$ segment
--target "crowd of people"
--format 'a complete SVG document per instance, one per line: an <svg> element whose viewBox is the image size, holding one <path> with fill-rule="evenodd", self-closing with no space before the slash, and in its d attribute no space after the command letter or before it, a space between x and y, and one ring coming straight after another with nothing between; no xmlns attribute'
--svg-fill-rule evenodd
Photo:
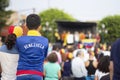
<svg viewBox="0 0 120 80"><path fill-rule="evenodd" d="M101 39L99 33L90 33L92 32L88 30L87 32L85 31L73 31L75 32L66 31L62 30L64 31L60 33L61 32L56 31L54 35L55 37L56 42L61 44L62 46L66 46L68 44L77 44L81 42L83 42L83 40L88 39L94 39L98 42L96 43L99 43Z"/></svg>
<svg viewBox="0 0 120 80"><path fill-rule="evenodd" d="M119 75L118 73L115 79L115 75L113 71L114 70L113 65L116 65L115 67L118 71L119 70L117 66L115 63L115 55L117 47L113 46L111 50L111 45L104 44L100 44L100 37L97 33L94 37L95 41L92 42L92 44L81 40L87 39L85 38L89 39L93 38L90 32L89 31L89 35L85 35L82 33L78 34L78 32L75 32L76 37L73 38L73 40L71 39L72 35L68 35L72 33L68 32L67 36L64 34L62 36L62 45L61 45L57 43L51 44L53 43L49 43L48 39L44 37L39 33L41 25L41 21L39 16L35 14L29 14L26 20L26 25L28 29L28 31L27 35L22 36L23 31L21 27L16 27L12 26L9 30L9 34L6 39L4 44L0 46L0 55L1 75L1 80L111 80L120 80ZM57 39L58 39L59 41L60 37L56 32L55 34ZM112 57L110 57L112 52L114 55L112 53ZM119 56L118 55L117 60L118 60ZM72 41L74 40L75 42ZM109 51L112 50L111 52Z"/></svg>
<svg viewBox="0 0 120 80"><path fill-rule="evenodd" d="M75 49L73 45L67 45L67 47L62 48L61 49L59 45L55 44L52 47L51 51L50 51L52 55L54 51L55 53L56 51L56 55L58 56L58 61L55 61L60 65L61 69L61 80L110 80L109 73L109 69L110 55L110 51L108 51L107 46L104 45L95 50L92 50L94 49L84 47L84 45L82 44L78 44L78 45ZM100 79L104 77L106 77L109 79L104 78L106 79ZM48 56L48 58L50 54L49 52ZM60 56L58 55L59 53L60 55ZM48 66L51 67L53 66Z"/></svg>

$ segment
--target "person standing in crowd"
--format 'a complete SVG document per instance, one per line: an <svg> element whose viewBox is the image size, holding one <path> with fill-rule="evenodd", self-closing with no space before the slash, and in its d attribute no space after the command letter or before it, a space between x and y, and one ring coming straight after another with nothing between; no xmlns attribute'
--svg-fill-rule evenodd
<svg viewBox="0 0 120 80"><path fill-rule="evenodd" d="M99 45L101 38L100 39L100 34L98 33L96 33L95 37L97 45L99 48L98 44Z"/></svg>
<svg viewBox="0 0 120 80"><path fill-rule="evenodd" d="M58 59L56 53L52 52L47 58L48 62L45 64L44 65L44 72L45 80L59 80L61 77L61 68L59 64L57 63L56 63Z"/></svg>
<svg viewBox="0 0 120 80"><path fill-rule="evenodd" d="M120 39L117 40L117 41L112 44L111 51L110 64L110 80L120 80L120 53L119 55L120 49Z"/></svg>
<svg viewBox="0 0 120 80"><path fill-rule="evenodd" d="M58 31L56 30L54 34L56 44L62 45L61 44L61 37Z"/></svg>
<svg viewBox="0 0 120 80"><path fill-rule="evenodd" d="M89 30L86 35L87 40L88 39L91 39L92 38L92 34Z"/></svg>
<svg viewBox="0 0 120 80"><path fill-rule="evenodd" d="M41 35L39 32L39 31L41 27L40 24L41 26L41 21L39 16L36 14L31 14L27 16L26 21L26 25L29 30L28 31L28 32L26 36L22 36L18 38L17 38L16 42L16 46L18 50L20 56L19 58L17 72L17 80L28 80L26 79L31 80L29 79L34 80L42 80L43 76L43 66L44 60L47 55L48 47L48 39L42 36Z"/></svg>
<svg viewBox="0 0 120 80"><path fill-rule="evenodd" d="M77 58L76 56L72 61L72 71L74 78L74 80L85 80L85 78L87 75L87 71L85 67L85 65L83 59L84 54L82 50L80 50L77 52L77 56L76 54Z"/></svg>
<svg viewBox="0 0 120 80"><path fill-rule="evenodd" d="M83 39L84 41L85 37L86 37L84 32L82 30L79 34L79 40L81 43Z"/></svg>
<svg viewBox="0 0 120 80"><path fill-rule="evenodd" d="M76 31L74 33L74 46L77 46L79 43L79 33L80 32Z"/></svg>
<svg viewBox="0 0 120 80"><path fill-rule="evenodd" d="M67 42L66 44L66 39L67 35L66 31L63 31L61 35L62 45L62 46L66 46Z"/></svg>
<svg viewBox="0 0 120 80"><path fill-rule="evenodd" d="M16 26L18 27L11 26L13 27L10 26L9 28L9 32L10 32L8 36L6 38L5 42L0 48L0 61L2 73L1 74L1 80L16 80L16 74L18 62L19 57L18 52L15 46L16 42L16 38L22 35L23 33L23 31L21 27L19 26L20 27Z"/></svg>
<svg viewBox="0 0 120 80"><path fill-rule="evenodd" d="M73 80L71 66L71 61L73 57L73 56L72 52L68 52L67 54L66 52L66 58L65 62L62 62L62 80Z"/></svg>
<svg viewBox="0 0 120 80"><path fill-rule="evenodd" d="M104 56L99 60L98 64L97 69L95 73L95 80L101 80L103 78L101 77L108 76L109 76L109 71L110 57L108 56ZM110 77L107 79L105 80L110 80Z"/></svg>
<svg viewBox="0 0 120 80"><path fill-rule="evenodd" d="M97 68L97 64L98 64L97 60L95 59L94 52L92 50L88 50L89 58L89 60L85 62L85 65L88 72L88 77L87 75L86 80L94 80L94 75Z"/></svg>
<svg viewBox="0 0 120 80"><path fill-rule="evenodd" d="M62 62L62 60L61 55L59 51L60 49L60 45L56 44L54 44L52 48L52 51L48 53L48 55L53 52L57 55L58 61L57 61L60 65Z"/></svg>
<svg viewBox="0 0 120 80"><path fill-rule="evenodd" d="M69 31L68 30L66 39L67 41L67 45L73 45L74 41L74 35Z"/></svg>

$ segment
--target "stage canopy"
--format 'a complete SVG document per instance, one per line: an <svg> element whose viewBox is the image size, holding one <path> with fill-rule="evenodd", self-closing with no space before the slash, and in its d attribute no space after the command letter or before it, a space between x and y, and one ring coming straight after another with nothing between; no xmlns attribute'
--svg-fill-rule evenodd
<svg viewBox="0 0 120 80"><path fill-rule="evenodd" d="M85 34L86 33L89 31L91 31L94 35L96 33L96 29L97 23L95 22L85 22L73 21L75 22L67 21L56 21L59 33L62 33L64 31L69 31L73 33L76 31L81 32L82 30Z"/></svg>

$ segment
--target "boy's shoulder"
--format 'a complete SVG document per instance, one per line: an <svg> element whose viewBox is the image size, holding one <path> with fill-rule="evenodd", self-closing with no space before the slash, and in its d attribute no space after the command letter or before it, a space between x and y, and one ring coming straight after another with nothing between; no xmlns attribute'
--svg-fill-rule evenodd
<svg viewBox="0 0 120 80"><path fill-rule="evenodd" d="M22 42L33 41L38 41L48 44L49 42L47 38L43 36L20 36L22 37L18 37L16 41L18 42L18 43L22 41Z"/></svg>
<svg viewBox="0 0 120 80"><path fill-rule="evenodd" d="M42 36L21 36L16 39L26 39L35 38L39 38L48 40L46 37Z"/></svg>

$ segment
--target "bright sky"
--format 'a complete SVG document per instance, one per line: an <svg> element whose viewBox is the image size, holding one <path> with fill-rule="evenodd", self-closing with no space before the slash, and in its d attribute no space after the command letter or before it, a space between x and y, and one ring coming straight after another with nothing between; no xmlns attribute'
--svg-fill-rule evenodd
<svg viewBox="0 0 120 80"><path fill-rule="evenodd" d="M24 14L28 15L28 14L32 13L32 9L35 8L37 14L38 13L39 13L49 8L57 8L64 11L65 12L66 12L71 15L75 18L80 21L91 21L100 20L106 16L110 15L114 15L116 14L120 15L120 0L11 0L10 3L10 5L8 9L13 9L11 10L19 11L20 14Z"/></svg>

